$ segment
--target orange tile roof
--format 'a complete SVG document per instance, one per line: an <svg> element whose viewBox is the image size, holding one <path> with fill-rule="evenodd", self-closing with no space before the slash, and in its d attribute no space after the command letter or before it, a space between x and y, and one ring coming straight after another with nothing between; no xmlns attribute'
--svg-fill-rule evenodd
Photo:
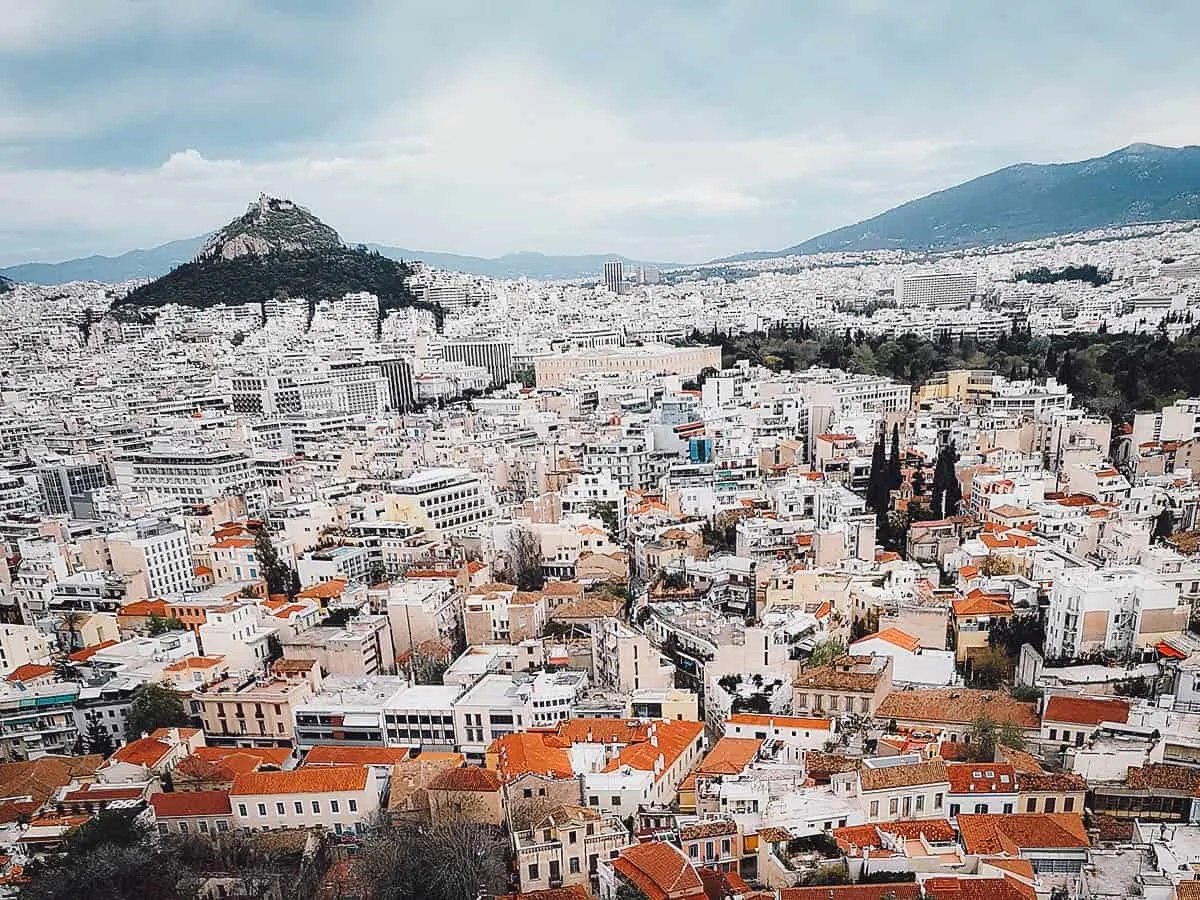
<svg viewBox="0 0 1200 900"><path fill-rule="evenodd" d="M223 656L190 656L164 667L164 672L177 672L186 671L192 669L206 669L218 666L225 661Z"/></svg>
<svg viewBox="0 0 1200 900"><path fill-rule="evenodd" d="M211 549L248 549L254 547L255 542L252 538L228 537L215 542L211 545Z"/></svg>
<svg viewBox="0 0 1200 900"><path fill-rule="evenodd" d="M272 613L272 616L285 619L298 612L304 611L307 607L302 604L293 604L287 606Z"/></svg>
<svg viewBox="0 0 1200 900"><path fill-rule="evenodd" d="M883 846L883 833L909 840L918 840L923 836L932 843L945 843L955 840L956 833L949 821L944 819L927 819L923 820L908 820L852 826L834 829L831 833L840 848L846 853L854 850L875 849Z"/></svg>
<svg viewBox="0 0 1200 900"><path fill-rule="evenodd" d="M137 616L148 617L153 615L165 618L167 614L166 602L162 600L141 600L126 604L118 610L118 616Z"/></svg>
<svg viewBox="0 0 1200 900"><path fill-rule="evenodd" d="M944 783L948 781L946 765L943 760L936 758L910 765L898 765L881 768L872 768L865 766L860 770L861 789L865 792L883 790L891 790L895 788Z"/></svg>
<svg viewBox="0 0 1200 900"><path fill-rule="evenodd" d="M206 762L220 764L234 774L254 771L262 766L282 767L291 756L291 748L265 748L211 747L198 747L191 756Z"/></svg>
<svg viewBox="0 0 1200 900"><path fill-rule="evenodd" d="M525 774L533 773L559 779L573 778L574 774L567 748L570 742L556 736L540 732L520 732L496 738L488 752L497 754L497 769L502 781L509 782Z"/></svg>
<svg viewBox="0 0 1200 900"><path fill-rule="evenodd" d="M230 793L235 796L352 792L365 790L368 782L368 770L365 766L353 765L349 766L304 766L290 771L254 772L238 774L234 780Z"/></svg>
<svg viewBox="0 0 1200 900"><path fill-rule="evenodd" d="M957 819L961 842L966 852L977 855L1006 853L1015 856L1022 849L1085 849L1090 845L1080 814L960 814Z"/></svg>
<svg viewBox="0 0 1200 900"><path fill-rule="evenodd" d="M663 765L656 775L655 780L662 778L689 746L701 739L704 729L703 723L677 720L660 720L653 723L654 736L642 741L628 744L620 749L617 757L607 765L603 771L616 771L624 766L654 773L659 755L663 760Z"/></svg>
<svg viewBox="0 0 1200 900"><path fill-rule="evenodd" d="M654 841L635 845L622 850L611 864L622 876L635 885L651 900L683 900L683 898L704 897L703 885L697 873L681 850L670 843Z"/></svg>
<svg viewBox="0 0 1200 900"><path fill-rule="evenodd" d="M1011 616L1014 612L1007 596L1003 594L988 594L976 589L968 593L964 598L956 599L951 603L954 616L977 616L981 615L996 616Z"/></svg>
<svg viewBox="0 0 1200 900"><path fill-rule="evenodd" d="M95 645L90 646L74 652L70 654L68 658L74 662L85 662L98 652L109 647L114 646L118 643L116 640L107 640Z"/></svg>
<svg viewBox="0 0 1200 900"><path fill-rule="evenodd" d="M228 815L232 811L229 792L221 790L209 791L184 791L162 792L154 794L149 798L157 819L173 818Z"/></svg>
<svg viewBox="0 0 1200 900"><path fill-rule="evenodd" d="M920 639L898 628L888 627L874 634L869 634L852 643L852 647L866 640L877 639L884 641L909 652L914 652L920 648Z"/></svg>
<svg viewBox="0 0 1200 900"><path fill-rule="evenodd" d="M1096 726L1105 721L1124 723L1128 720L1130 706L1128 701L1119 699L1107 699L1056 694L1048 698L1043 714L1043 721L1061 722Z"/></svg>
<svg viewBox="0 0 1200 900"><path fill-rule="evenodd" d="M741 773L757 756L763 744L763 740L750 738L721 737L702 759L697 769L698 773L704 775L735 775Z"/></svg>
<svg viewBox="0 0 1200 900"><path fill-rule="evenodd" d="M18 667L6 677L6 681L13 683L33 680L50 675L55 672L55 667L50 665L44 665L32 663L27 663Z"/></svg>
<svg viewBox="0 0 1200 900"><path fill-rule="evenodd" d="M121 762L151 768L156 767L174 748L170 743L153 738L147 737L132 741L114 752L110 759Z"/></svg>
<svg viewBox="0 0 1200 900"><path fill-rule="evenodd" d="M332 579L311 586L300 591L299 596L316 599L332 599L341 596L348 582L342 579Z"/></svg>
<svg viewBox="0 0 1200 900"><path fill-rule="evenodd" d="M935 897L939 900L1033 900L1037 895L1034 888L1010 877L972 877L934 876L925 880L923 884L927 897Z"/></svg>
<svg viewBox="0 0 1200 900"><path fill-rule="evenodd" d="M406 748L378 747L359 747L332 745L319 745L311 748L305 756L303 766L320 765L381 765L391 766L408 759L410 751Z"/></svg>
<svg viewBox="0 0 1200 900"><path fill-rule="evenodd" d="M428 786L428 790L486 793L497 793L501 787L500 777L491 770L474 766L446 768L435 776Z"/></svg>
<svg viewBox="0 0 1200 900"><path fill-rule="evenodd" d="M207 566L201 565L196 565L193 570L196 577L206 577L214 575L213 569Z"/></svg>

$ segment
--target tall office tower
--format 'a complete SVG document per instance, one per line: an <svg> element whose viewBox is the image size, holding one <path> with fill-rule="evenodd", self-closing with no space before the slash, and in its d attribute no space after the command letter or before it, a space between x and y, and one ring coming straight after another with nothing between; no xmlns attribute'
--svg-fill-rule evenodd
<svg viewBox="0 0 1200 900"><path fill-rule="evenodd" d="M603 272L605 285L608 291L612 293L621 294L625 293L625 286L623 274L623 263L619 260L615 260L604 263Z"/></svg>

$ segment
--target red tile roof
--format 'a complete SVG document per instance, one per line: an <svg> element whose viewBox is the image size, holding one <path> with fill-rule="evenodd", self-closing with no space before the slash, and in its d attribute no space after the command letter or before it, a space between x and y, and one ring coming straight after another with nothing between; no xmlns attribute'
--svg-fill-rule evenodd
<svg viewBox="0 0 1200 900"><path fill-rule="evenodd" d="M704 775L735 775L741 773L757 756L763 744L763 740L750 738L721 737L702 759L697 769L698 773Z"/></svg>
<svg viewBox="0 0 1200 900"><path fill-rule="evenodd" d="M1056 694L1049 697L1043 715L1043 721L1061 722L1096 726L1105 721L1124 723L1128 720L1130 706L1127 700L1072 696Z"/></svg>
<svg viewBox="0 0 1200 900"><path fill-rule="evenodd" d="M916 722L970 725L985 713L997 724L1010 723L1026 729L1038 728L1040 723L1034 704L1020 701L998 690L990 691L961 688L928 690L894 691L886 697L875 713L876 717L885 720L892 718Z"/></svg>
<svg viewBox="0 0 1200 900"><path fill-rule="evenodd" d="M878 639L913 653L920 648L920 639L895 627L888 627L874 634L869 634L852 643L851 647L868 640Z"/></svg>
<svg viewBox="0 0 1200 900"><path fill-rule="evenodd" d="M135 740L118 749L112 756L112 760L153 769L169 754L174 750L173 746L167 742L148 737Z"/></svg>
<svg viewBox="0 0 1200 900"><path fill-rule="evenodd" d="M1033 887L1010 877L967 877L935 876L924 881L925 896L942 900L1034 900L1036 893Z"/></svg>
<svg viewBox="0 0 1200 900"><path fill-rule="evenodd" d="M896 900L917 900L921 895L921 887L914 882L866 885L843 885L812 887L786 888L779 891L780 900L882 900L887 897Z"/></svg>
<svg viewBox="0 0 1200 900"><path fill-rule="evenodd" d="M946 766L951 792L957 794L971 794L1017 793L1017 789L1015 768L1009 764L991 762L985 763L963 762L965 763L950 763Z"/></svg>
<svg viewBox="0 0 1200 900"><path fill-rule="evenodd" d="M571 744L555 735L538 732L521 732L500 737L495 740L489 749L489 754L496 753L498 773L504 782L511 781L525 774L534 773L552 778L563 779L573 778L574 774L567 748Z"/></svg>
<svg viewBox="0 0 1200 900"><path fill-rule="evenodd" d="M213 790L209 791L185 791L163 792L152 795L150 799L156 818L161 819L165 818L227 815L231 813L231 805L228 791Z"/></svg>
<svg viewBox="0 0 1200 900"><path fill-rule="evenodd" d="M99 651L115 645L119 642L115 640L109 640L90 646L74 652L69 655L69 659L74 662L84 662L88 660Z"/></svg>
<svg viewBox="0 0 1200 900"><path fill-rule="evenodd" d="M45 677L52 674L55 670L54 666L30 663L26 663L18 667L6 677L6 681L12 683L29 681Z"/></svg>

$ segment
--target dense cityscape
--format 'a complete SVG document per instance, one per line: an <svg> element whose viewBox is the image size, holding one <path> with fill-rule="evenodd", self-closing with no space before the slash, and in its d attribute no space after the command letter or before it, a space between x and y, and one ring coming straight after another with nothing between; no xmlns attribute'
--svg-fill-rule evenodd
<svg viewBox="0 0 1200 900"><path fill-rule="evenodd" d="M588 280L496 280L403 263L403 295L276 296L244 302L161 302L154 283L9 284L5 294L0 663L0 835L5 895L57 897L130 885L143 896L506 897L551 900L1185 896L1200 849L1200 637L1192 631L1200 588L1200 403L1163 374L1110 371L1113 351L1183 353L1200 293L1200 235L1191 221L1122 227L968 251L817 254L662 270L612 261ZM264 196L207 243L195 262L217 296L238 262L322 248L279 243L288 227L342 246L303 206ZM1162 396L1161 408L1137 408L1129 397Z"/></svg>

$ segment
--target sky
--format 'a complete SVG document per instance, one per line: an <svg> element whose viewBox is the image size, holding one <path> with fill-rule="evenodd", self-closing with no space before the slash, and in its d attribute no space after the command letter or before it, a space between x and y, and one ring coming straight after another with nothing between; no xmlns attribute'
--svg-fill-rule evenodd
<svg viewBox="0 0 1200 900"><path fill-rule="evenodd" d="M1200 26L1200 3L1159 0L1152 7L1109 0L831 0L628 2L621 0L329 0L0 0L0 265L121 252L212 231L239 214L262 191L309 207L350 241L489 256L527 250L556 253L614 252L645 260L693 262L751 249L777 249L1011 163L1088 159L1136 141L1179 145L1200 141L1200 57L1192 47Z"/></svg>

